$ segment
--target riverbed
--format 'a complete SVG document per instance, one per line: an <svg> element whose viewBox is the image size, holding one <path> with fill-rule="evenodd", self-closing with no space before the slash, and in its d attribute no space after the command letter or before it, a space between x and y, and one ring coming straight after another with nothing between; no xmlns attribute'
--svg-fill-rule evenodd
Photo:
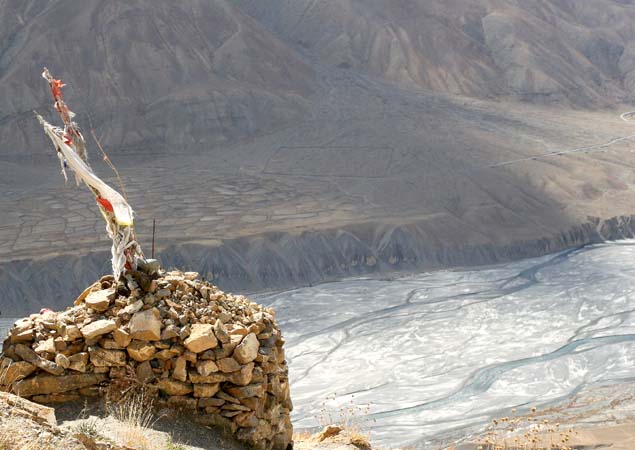
<svg viewBox="0 0 635 450"><path fill-rule="evenodd" d="M635 412L631 407L612 410L604 406L633 394L635 370L635 241L623 241L570 250L554 255L472 270L441 271L391 279L355 279L258 296L257 300L274 307L285 337L295 411L293 417L296 429L310 429L338 419L341 411L369 431L374 442L381 446L427 448L458 440L483 428L493 417L507 416L514 407L520 415L533 407L563 409L585 396L591 398L600 391L603 398L590 401L585 421L600 423L618 420Z"/></svg>

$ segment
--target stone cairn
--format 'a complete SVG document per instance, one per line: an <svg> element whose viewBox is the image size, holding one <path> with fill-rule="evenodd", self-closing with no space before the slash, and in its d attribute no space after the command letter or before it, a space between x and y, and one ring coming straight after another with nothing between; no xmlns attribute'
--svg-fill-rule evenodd
<svg viewBox="0 0 635 450"><path fill-rule="evenodd" d="M112 276L105 276L84 291L75 302L75 306L63 312L44 311L16 321L3 345L4 356L0 360L0 390L11 391L22 397L44 404L67 402L83 398L116 395L131 386L141 386L153 395L156 406L189 412L196 421L206 425L223 427L233 433L237 439L257 449L286 450L292 446L291 404L287 368L283 348L284 340L276 323L273 310L252 302L244 297L224 293L207 282L199 280L196 272L162 271L155 262L126 273L117 283Z"/></svg>

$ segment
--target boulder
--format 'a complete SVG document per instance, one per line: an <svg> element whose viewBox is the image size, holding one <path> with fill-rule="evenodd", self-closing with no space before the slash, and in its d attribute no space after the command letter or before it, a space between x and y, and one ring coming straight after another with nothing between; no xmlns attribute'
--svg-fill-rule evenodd
<svg viewBox="0 0 635 450"><path fill-rule="evenodd" d="M115 329L112 333L114 341L122 348L126 347L131 343L132 338L128 332L120 327Z"/></svg>
<svg viewBox="0 0 635 450"><path fill-rule="evenodd" d="M130 334L132 339L144 341L155 341L161 339L161 328L162 326L159 309L153 308L148 310L138 312L134 314L130 322Z"/></svg>
<svg viewBox="0 0 635 450"><path fill-rule="evenodd" d="M174 369L172 374L172 378L179 381L183 382L187 381L188 376L187 369L187 360L181 356L176 359L176 361L174 365Z"/></svg>
<svg viewBox="0 0 635 450"><path fill-rule="evenodd" d="M107 374L89 373L84 374L59 376L45 375L39 375L26 379L20 381L14 384L14 392L23 397L30 397L34 395L59 393L71 391L81 388L98 384L107 380Z"/></svg>
<svg viewBox="0 0 635 450"><path fill-rule="evenodd" d="M220 386L219 382L214 384L193 384L193 395L198 398L203 397L212 397L220 390Z"/></svg>
<svg viewBox="0 0 635 450"><path fill-rule="evenodd" d="M103 319L90 323L86 325L80 329L81 333L85 339L90 340L94 339L105 334L112 332L116 328L116 324L114 320Z"/></svg>
<svg viewBox="0 0 635 450"><path fill-rule="evenodd" d="M3 358L0 363L0 385L10 385L15 382L27 377L36 371L37 367L30 363L25 361L14 362L8 358Z"/></svg>
<svg viewBox="0 0 635 450"><path fill-rule="evenodd" d="M75 371L84 373L87 369L88 360L89 358L89 354L85 352L81 352L68 357L69 365L68 369Z"/></svg>
<svg viewBox="0 0 635 450"><path fill-rule="evenodd" d="M213 332L213 326L208 324L192 324L191 331L189 337L185 340L184 344L188 349L194 353L200 353L206 350L214 348L219 344Z"/></svg>
<svg viewBox="0 0 635 450"><path fill-rule="evenodd" d="M159 381L156 386L162 391L169 395L174 395L179 396L186 395L192 392L193 388L191 383L182 382L169 379L166 378Z"/></svg>
<svg viewBox="0 0 635 450"><path fill-rule="evenodd" d="M144 341L138 340L133 340L126 349L129 356L136 361L141 362L149 360L153 357L156 352L156 347L149 343Z"/></svg>
<svg viewBox="0 0 635 450"><path fill-rule="evenodd" d="M35 422L53 427L57 426L57 422L54 409L49 407L42 406L9 393L0 391L0 407L5 409L14 411L18 415L29 418Z"/></svg>
<svg viewBox="0 0 635 450"><path fill-rule="evenodd" d="M260 344L257 337L254 333L248 333L242 340L240 344L234 349L233 356L235 360L241 364L246 364L253 361L257 357Z"/></svg>
<svg viewBox="0 0 635 450"><path fill-rule="evenodd" d="M203 361L198 361L196 364L197 372L203 376L207 376L211 374L220 371L217 365L214 361L210 360L205 360Z"/></svg>
<svg viewBox="0 0 635 450"><path fill-rule="evenodd" d="M241 365L233 358L229 357L230 358L224 358L217 361L216 364L221 372L228 373L239 371L241 369Z"/></svg>
<svg viewBox="0 0 635 450"><path fill-rule="evenodd" d="M229 387L225 389L226 392L239 400L244 398L253 397L261 397L265 394L265 390L263 384L259 383L255 384L251 384L246 386L240 387Z"/></svg>
<svg viewBox="0 0 635 450"><path fill-rule="evenodd" d="M84 300L87 307L94 309L95 311L102 312L108 309L111 302L114 298L116 293L113 287L108 289L95 291L91 292L86 296Z"/></svg>
<svg viewBox="0 0 635 450"><path fill-rule="evenodd" d="M50 353L54 354L56 351L55 342L53 337L51 337L47 339L39 342L35 348L35 352L39 354L44 353Z"/></svg>
<svg viewBox="0 0 635 450"><path fill-rule="evenodd" d="M54 375L60 375L64 373L64 369L55 363L42 358L38 355L32 350L24 344L18 344L15 348L15 353L19 356L25 361L28 362L44 371Z"/></svg>
<svg viewBox="0 0 635 450"><path fill-rule="evenodd" d="M126 362L126 352L119 350L109 350L98 347L90 347L88 348L91 363L96 367L108 367L125 366Z"/></svg>

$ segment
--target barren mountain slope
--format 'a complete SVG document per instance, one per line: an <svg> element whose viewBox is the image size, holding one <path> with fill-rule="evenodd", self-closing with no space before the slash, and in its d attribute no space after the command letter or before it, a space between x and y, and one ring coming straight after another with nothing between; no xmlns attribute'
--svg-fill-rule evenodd
<svg viewBox="0 0 635 450"><path fill-rule="evenodd" d="M632 1L603 0L582 2L571 0L526 1L498 0L419 0L396 1L376 0L237 0L238 5L285 38L290 44L303 49L323 63L368 72L402 84L443 92L486 97L508 95L526 100L551 103L564 100L571 104L591 106L612 104L617 99L632 98L635 79L635 9Z"/></svg>
<svg viewBox="0 0 635 450"><path fill-rule="evenodd" d="M252 19L221 0L189 0L177 3L166 1L103 2L96 0L9 0L3 2L0 12L0 95L4 100L0 116L0 157L11 160L26 154L39 154L42 140L31 110L52 113L50 94L39 73L44 65L68 84L66 91L85 128L94 125L110 152L184 153L207 148L274 129L302 114L306 106L305 96L311 93L312 71L297 54Z"/></svg>

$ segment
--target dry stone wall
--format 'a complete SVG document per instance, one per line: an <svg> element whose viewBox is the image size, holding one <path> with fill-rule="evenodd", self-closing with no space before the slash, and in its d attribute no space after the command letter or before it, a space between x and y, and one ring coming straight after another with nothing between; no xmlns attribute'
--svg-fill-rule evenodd
<svg viewBox="0 0 635 450"><path fill-rule="evenodd" d="M43 311L16 322L3 345L4 356L0 360L0 388L36 402L46 404L76 400L86 397L108 396L112 401L129 386L142 386L156 398L155 405L188 411L200 423L228 428L240 440L258 449L286 450L291 445L292 429L290 418L291 405L287 367L283 350L284 340L275 321L274 311L240 296L223 293L191 272L163 272L154 264L148 264L135 271L130 271L117 283L112 276L105 276L84 291L72 307L63 312Z"/></svg>

